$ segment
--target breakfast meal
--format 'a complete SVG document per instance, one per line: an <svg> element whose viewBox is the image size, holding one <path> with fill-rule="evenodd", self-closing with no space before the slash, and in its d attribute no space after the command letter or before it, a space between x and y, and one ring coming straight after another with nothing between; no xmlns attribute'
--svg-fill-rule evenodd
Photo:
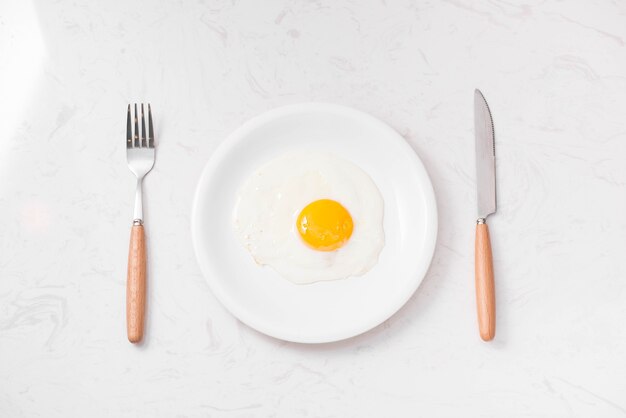
<svg viewBox="0 0 626 418"><path fill-rule="evenodd" d="M293 283L301 284L340 279L364 274L376 264L385 240L383 225L383 199L377 187L369 176L355 164L331 154L315 152L301 152L283 156L271 161L254 172L239 191L233 218L235 230L241 242L259 265L268 265Z"/></svg>

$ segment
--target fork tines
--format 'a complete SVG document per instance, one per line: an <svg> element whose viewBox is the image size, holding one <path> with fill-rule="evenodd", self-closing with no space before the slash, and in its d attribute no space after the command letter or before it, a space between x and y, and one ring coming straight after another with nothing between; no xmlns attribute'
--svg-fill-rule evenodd
<svg viewBox="0 0 626 418"><path fill-rule="evenodd" d="M133 133L131 118L131 104L128 105L127 120L127 131L126 142L127 148L154 148L154 137L153 124L150 104L147 105L148 109L148 136L146 140L146 129L144 111L144 105L142 102L140 106L141 112L141 138L139 138L138 108L136 103L134 105L134 136Z"/></svg>

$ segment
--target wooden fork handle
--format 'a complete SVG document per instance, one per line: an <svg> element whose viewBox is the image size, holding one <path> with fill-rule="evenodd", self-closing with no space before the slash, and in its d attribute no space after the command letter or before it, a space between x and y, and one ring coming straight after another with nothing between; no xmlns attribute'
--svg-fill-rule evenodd
<svg viewBox="0 0 626 418"><path fill-rule="evenodd" d="M476 298L479 330L480 336L484 341L489 341L493 339L495 335L495 295L494 276L491 245L488 227L484 220L479 220L476 227L475 252L475 276Z"/></svg>
<svg viewBox="0 0 626 418"><path fill-rule="evenodd" d="M126 299L127 332L128 338L131 343L137 343L142 340L144 331L145 304L146 292L146 256L145 237L143 225L134 224L131 230L128 263Z"/></svg>

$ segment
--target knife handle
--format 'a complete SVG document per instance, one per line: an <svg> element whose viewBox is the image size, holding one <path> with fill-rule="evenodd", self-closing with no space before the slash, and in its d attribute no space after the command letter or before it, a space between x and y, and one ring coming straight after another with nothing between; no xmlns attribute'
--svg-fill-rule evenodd
<svg viewBox="0 0 626 418"><path fill-rule="evenodd" d="M144 331L145 302L146 292L146 256L145 237L143 225L134 223L131 230L127 277L126 302L127 330L128 340L132 343L137 343L142 340Z"/></svg>
<svg viewBox="0 0 626 418"><path fill-rule="evenodd" d="M479 219L476 228L475 251L475 277L476 297L478 321L480 337L485 341L489 341L493 339L495 335L495 295L494 276L491 245L488 227L484 219Z"/></svg>

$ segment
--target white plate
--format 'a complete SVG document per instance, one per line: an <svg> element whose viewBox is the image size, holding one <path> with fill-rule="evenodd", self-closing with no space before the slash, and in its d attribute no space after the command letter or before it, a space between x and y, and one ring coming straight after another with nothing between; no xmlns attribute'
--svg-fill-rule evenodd
<svg viewBox="0 0 626 418"><path fill-rule="evenodd" d="M435 247L437 228L437 215L434 194L428 175L416 154L401 136L387 125L367 114L342 106L316 103L287 106L270 111L247 122L218 147L204 169L197 188L192 217L192 235L197 259L213 293L234 316L256 330L279 339L307 343L331 342L351 337L369 330L389 318L410 298L426 274ZM363 276L306 285L296 285L278 275L270 266L258 266L238 240L232 226L232 215L239 187L257 168L278 156L299 149L314 149L335 154L353 162L369 174L378 187L384 199L384 219L385 245L376 266Z"/></svg>

